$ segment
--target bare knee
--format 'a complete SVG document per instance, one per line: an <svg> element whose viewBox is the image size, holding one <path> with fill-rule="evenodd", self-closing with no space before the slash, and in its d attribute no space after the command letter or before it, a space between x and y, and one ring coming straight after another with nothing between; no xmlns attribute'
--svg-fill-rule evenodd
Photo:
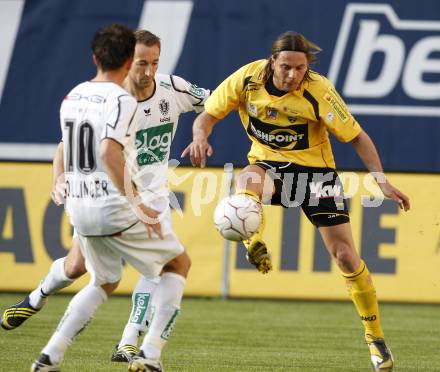
<svg viewBox="0 0 440 372"><path fill-rule="evenodd" d="M81 253L78 239L74 239L72 243L72 247L65 259L64 264L64 269L66 276L70 279L76 279L84 275L87 271L85 266L85 262L84 258Z"/></svg>
<svg viewBox="0 0 440 372"><path fill-rule="evenodd" d="M66 276L70 279L76 279L80 277L86 273L87 271L85 267L85 265L84 260L80 260L76 261L70 262L65 261L64 269L65 271Z"/></svg>
<svg viewBox="0 0 440 372"><path fill-rule="evenodd" d="M266 171L258 166L256 165L249 165L242 170L238 175L236 179L236 188L240 190L246 190L251 191L260 197L265 199L269 198L270 199L274 191L273 180L268 176L266 176Z"/></svg>
<svg viewBox="0 0 440 372"><path fill-rule="evenodd" d="M105 291L108 296L111 295L118 286L119 284L119 280L118 282L112 283L108 283L101 285L101 288Z"/></svg>
<svg viewBox="0 0 440 372"><path fill-rule="evenodd" d="M347 273L351 273L357 270L359 266L360 262L359 256L355 250L351 245L344 242L336 242L331 249L331 253L337 264L342 271Z"/></svg>
<svg viewBox="0 0 440 372"><path fill-rule="evenodd" d="M171 272L179 274L186 278L188 273L191 266L191 260L189 256L185 250L183 253L167 263L163 268L163 272Z"/></svg>

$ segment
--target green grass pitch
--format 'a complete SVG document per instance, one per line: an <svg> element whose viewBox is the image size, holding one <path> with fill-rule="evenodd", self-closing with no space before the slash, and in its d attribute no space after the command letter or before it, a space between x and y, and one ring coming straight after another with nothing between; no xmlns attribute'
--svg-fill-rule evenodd
<svg viewBox="0 0 440 372"><path fill-rule="evenodd" d="M166 371L290 371L355 372L370 371L368 350L363 341L361 326L351 303L247 300L193 299L184 299L181 314L163 356ZM384 327L389 345L396 359L395 371L440 371L439 344L440 336L440 305L415 305L383 304L381 308ZM90 325L77 339L66 355L62 368L62 372L115 371L126 371L126 365L110 362L111 351L119 339L130 309L130 297L115 297L111 298L101 307ZM51 297L47 306L18 329L11 331L0 330L0 371L28 371L32 362L36 358L54 330L68 303L70 296L57 295ZM0 310L22 298L22 294L0 294Z"/></svg>

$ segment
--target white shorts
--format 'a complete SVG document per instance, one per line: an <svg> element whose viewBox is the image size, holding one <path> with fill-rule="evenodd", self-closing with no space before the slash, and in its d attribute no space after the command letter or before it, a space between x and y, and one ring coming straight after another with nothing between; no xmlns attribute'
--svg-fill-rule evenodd
<svg viewBox="0 0 440 372"><path fill-rule="evenodd" d="M152 238L148 238L147 230L144 224L139 222L127 230L116 236L94 237L86 237L78 234L81 250L86 262L86 267L91 276L91 282L95 285L100 285L108 283L115 283L121 279L122 269L122 259L132 266L140 273L148 278L153 278L158 276L165 264L184 252L184 248L177 238L172 229L170 213L161 222L164 239L162 240L154 234Z"/></svg>

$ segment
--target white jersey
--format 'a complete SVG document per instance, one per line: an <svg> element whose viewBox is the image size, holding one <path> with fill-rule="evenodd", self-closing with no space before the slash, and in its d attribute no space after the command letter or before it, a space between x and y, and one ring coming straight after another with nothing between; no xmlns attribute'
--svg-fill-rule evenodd
<svg viewBox="0 0 440 372"><path fill-rule="evenodd" d="M120 86L111 82L84 82L75 87L65 98L60 108L60 120L64 150L64 166L67 190L66 209L71 218L72 223L79 234L86 236L101 236L114 234L126 229L138 221L125 196L121 195L114 185L105 171L99 155L100 144L103 139L110 138L121 144L125 150L134 146L134 133L137 117L137 101Z"/></svg>
<svg viewBox="0 0 440 372"><path fill-rule="evenodd" d="M192 111L201 112L204 108L204 104L211 91L196 86L177 76L160 74L155 74L155 89L153 94L150 98L138 102L138 108L143 119L140 119L136 134L136 163L138 171L135 181L141 193L144 203L160 210L164 210L169 204L167 178L170 147L176 131L180 114Z"/></svg>

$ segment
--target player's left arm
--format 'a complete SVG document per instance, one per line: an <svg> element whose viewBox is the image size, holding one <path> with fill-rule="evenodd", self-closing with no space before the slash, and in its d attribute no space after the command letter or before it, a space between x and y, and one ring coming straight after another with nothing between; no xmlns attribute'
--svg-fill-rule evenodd
<svg viewBox="0 0 440 372"><path fill-rule="evenodd" d="M375 172L383 174L383 168L376 147L370 137L365 131L361 130L359 134L355 138L351 140L352 145L366 167L371 172ZM375 178L378 184L385 197L387 197L395 201L399 204L400 208L406 211L410 209L410 202L408 197L394 186L384 177L381 179Z"/></svg>
<svg viewBox="0 0 440 372"><path fill-rule="evenodd" d="M99 155L102 162L108 175L115 186L122 195L126 194L124 186L124 179L125 159L122 144L118 142L111 138L104 138L101 142L99 150Z"/></svg>
<svg viewBox="0 0 440 372"><path fill-rule="evenodd" d="M351 142L362 161L366 167L370 172L381 174L381 177L375 177L378 184L385 197L387 197L395 201L399 204L400 208L406 211L410 208L409 198L399 190L390 184L383 173L383 168L376 148L372 140L368 135L361 127L350 112L347 106L332 84L329 80L325 80L324 85L326 89L321 97L318 96L320 107L319 109L322 122L326 127L339 141L346 142Z"/></svg>

